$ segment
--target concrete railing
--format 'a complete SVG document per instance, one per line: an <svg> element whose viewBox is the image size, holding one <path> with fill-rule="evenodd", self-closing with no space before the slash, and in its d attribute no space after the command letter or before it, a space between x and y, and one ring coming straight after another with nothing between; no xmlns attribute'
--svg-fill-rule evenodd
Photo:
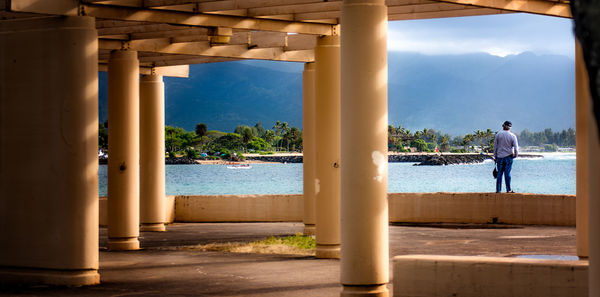
<svg viewBox="0 0 600 297"><path fill-rule="evenodd" d="M394 297L425 296L437 297L454 296L477 297L519 297L523 296L538 297L588 296L588 261L574 261L492 257L456 256L426 255L406 255L394 257L393 266L394 275L393 279Z"/></svg>
<svg viewBox="0 0 600 297"><path fill-rule="evenodd" d="M221 195L215 196L211 195L209 196L177 196L175 200L175 220L181 222L242 222L263 221L267 222L276 221L291 221L298 222L302 221L303 209L303 202L302 195Z"/></svg>
<svg viewBox="0 0 600 297"><path fill-rule="evenodd" d="M389 193L389 208L390 222L429 223L497 223L529 225L542 225L575 226L576 200L574 195L559 195L487 193Z"/></svg>
<svg viewBox="0 0 600 297"><path fill-rule="evenodd" d="M164 217L166 223L171 223L175 221L175 196L165 196L165 213ZM108 202L106 197L100 197L99 210L100 214L99 215L99 222L100 226L107 226L108 220L107 206L107 202Z"/></svg>
<svg viewBox="0 0 600 297"><path fill-rule="evenodd" d="M491 223L575 226L575 195L567 195L469 193L389 193L389 222L401 223ZM184 222L269 222L278 221L301 222L303 213L303 198L301 194L295 195L214 195L192 196L166 196L165 218L167 223L175 221ZM106 225L106 198L100 198L100 225Z"/></svg>

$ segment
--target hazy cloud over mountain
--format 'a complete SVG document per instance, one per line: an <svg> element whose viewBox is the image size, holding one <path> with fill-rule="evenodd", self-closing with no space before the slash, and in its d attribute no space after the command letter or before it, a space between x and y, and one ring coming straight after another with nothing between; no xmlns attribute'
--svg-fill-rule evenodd
<svg viewBox="0 0 600 297"><path fill-rule="evenodd" d="M415 53L389 52L389 122L396 126L400 124L411 130L432 128L454 134L462 134L478 129L498 129L504 120L511 120L516 131L526 128L535 131L547 128L558 130L575 127L574 102L574 61L568 57L555 55L537 55L529 52L501 57L485 53L454 55L426 55ZM190 78L166 78L166 124L192 130L196 123L205 122L210 129L231 131L239 124L253 125L260 121L266 127L272 127L275 121L286 121L292 126L302 127L302 63L246 61L195 65L190 67ZM101 74L100 79L100 120L106 120L106 74Z"/></svg>
<svg viewBox="0 0 600 297"><path fill-rule="evenodd" d="M499 56L504 56L530 51L540 54L549 54L564 55L574 59L574 42L572 19L518 13L510 14L420 20L400 21L393 21L388 23L388 50L393 51L406 51L432 55L447 54L461 54L483 52Z"/></svg>

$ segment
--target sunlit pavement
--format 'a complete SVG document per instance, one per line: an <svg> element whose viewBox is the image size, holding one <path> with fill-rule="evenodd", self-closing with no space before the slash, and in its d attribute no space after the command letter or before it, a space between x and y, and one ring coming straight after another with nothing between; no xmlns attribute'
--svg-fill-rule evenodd
<svg viewBox="0 0 600 297"><path fill-rule="evenodd" d="M106 252L106 228L100 228L100 271L102 284L97 286L70 288L63 287L1 288L0 295L45 296L339 296L339 260L320 260L313 257L285 255L243 254L189 250L179 250L178 247L201 244L229 242L250 242L273 235L277 236L290 235L303 231L302 223L178 223L167 226L167 233L143 232L140 239L143 249L139 251L121 252ZM529 254L575 255L575 227L485 225L440 224L423 226L390 226L390 256L412 254L511 256Z"/></svg>

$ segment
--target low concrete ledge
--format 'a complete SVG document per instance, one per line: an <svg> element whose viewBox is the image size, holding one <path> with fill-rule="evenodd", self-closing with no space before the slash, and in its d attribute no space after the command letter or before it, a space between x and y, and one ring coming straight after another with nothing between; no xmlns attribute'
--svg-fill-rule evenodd
<svg viewBox="0 0 600 297"><path fill-rule="evenodd" d="M196 196L177 196L175 202L175 220L181 222L274 222L278 221L301 222L303 214L303 202L302 195L218 195Z"/></svg>
<svg viewBox="0 0 600 297"><path fill-rule="evenodd" d="M172 223L175 219L175 196L165 196L165 214L164 219L165 217L165 223ZM108 226L107 201L107 197L100 197L99 206L99 226Z"/></svg>
<svg viewBox="0 0 600 297"><path fill-rule="evenodd" d="M388 194L390 223L474 223L478 224L495 223L530 225L575 226L575 206L576 200L574 195L513 194L479 193L392 193ZM167 196L165 202L165 223L170 223L174 221L189 222L270 222L278 221L297 222L302 221L303 211L303 194L292 195L207 195L185 196ZM106 197L100 197L100 225L107 226Z"/></svg>
<svg viewBox="0 0 600 297"><path fill-rule="evenodd" d="M438 193L388 193L390 218L390 222L423 223L503 223L508 224L533 225L575 226L576 202L575 195L520 194L492 193L449 193L442 192Z"/></svg>
<svg viewBox="0 0 600 297"><path fill-rule="evenodd" d="M394 296L399 297L419 296L424 297L450 296L471 297L520 297L524 296L533 297L564 297L568 296L579 297L588 296L588 261L570 261L491 257L437 256L432 255L408 255L395 257L393 265L394 276L393 280Z"/></svg>

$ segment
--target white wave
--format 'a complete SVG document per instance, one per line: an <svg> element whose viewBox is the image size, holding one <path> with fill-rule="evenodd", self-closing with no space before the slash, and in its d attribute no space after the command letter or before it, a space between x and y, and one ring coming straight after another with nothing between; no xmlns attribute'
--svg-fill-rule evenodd
<svg viewBox="0 0 600 297"><path fill-rule="evenodd" d="M576 153L542 153L544 159L551 160L575 160L576 158Z"/></svg>

